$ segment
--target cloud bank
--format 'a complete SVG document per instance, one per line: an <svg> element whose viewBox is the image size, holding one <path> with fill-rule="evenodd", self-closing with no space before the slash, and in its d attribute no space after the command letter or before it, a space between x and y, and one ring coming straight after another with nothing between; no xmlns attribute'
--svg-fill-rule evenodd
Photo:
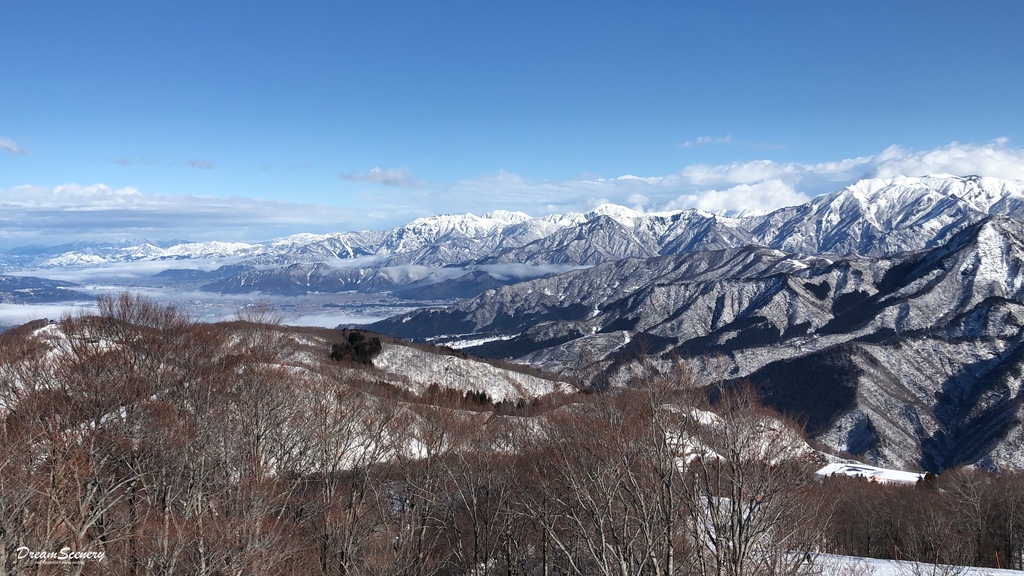
<svg viewBox="0 0 1024 576"><path fill-rule="evenodd" d="M1024 150L1011 147L1006 139L1001 138L985 144L966 144L955 142L932 150L916 151L893 145L877 154L812 164L763 160L714 165L695 163L669 175L651 176L624 175L613 178L560 181L532 181L512 173L504 172L461 182L434 192L435 205L459 205L469 207L461 211L484 211L496 208L517 209L533 214L587 209L601 202L611 202L649 211L694 208L727 214L762 212L804 202L820 194L831 192L865 178L941 174L992 176L1012 181L1024 181Z"/></svg>
<svg viewBox="0 0 1024 576"><path fill-rule="evenodd" d="M49 245L80 241L101 241L181 239L187 240L262 241L300 231L322 232L373 227L373 219L363 211L344 208L235 197L221 198L190 195L176 196L143 193L133 188L115 189L103 184L86 185L68 184L51 188L29 185L0 190L0 246L35 244Z"/></svg>
<svg viewBox="0 0 1024 576"><path fill-rule="evenodd" d="M920 176L929 174L982 175L1024 182L1024 150L1012 147L1005 138L982 144L953 143L921 152L894 145L876 154L811 164L765 160L716 165L695 163L670 174L654 176L623 175L612 178L584 178L560 181L534 180L506 171L447 184L426 183L409 175L405 170L375 168L367 172L340 175L344 180L364 185L351 200L359 209L244 198L219 198L200 196L168 196L103 185L22 186L0 191L0 247L27 244L56 244L81 240L162 239L244 241L262 241L294 233L381 229L402 225L416 217L444 213L483 213L498 209L522 211L537 216L555 212L584 211L608 201L643 211L695 208L726 214L762 212L798 203L869 177ZM385 195L380 187L394 188Z"/></svg>

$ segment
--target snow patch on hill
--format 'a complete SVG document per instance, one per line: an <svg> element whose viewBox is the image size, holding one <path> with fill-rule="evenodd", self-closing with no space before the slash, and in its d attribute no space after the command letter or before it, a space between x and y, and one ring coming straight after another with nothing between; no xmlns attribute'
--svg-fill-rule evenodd
<svg viewBox="0 0 1024 576"><path fill-rule="evenodd" d="M498 368L487 363L471 359L427 353L412 347L390 344L385 344L379 355L372 360L376 367L400 377L402 384L413 393L422 394L433 384L446 388L462 391L484 391L495 402L534 398L555 392L569 390L565 383Z"/></svg>

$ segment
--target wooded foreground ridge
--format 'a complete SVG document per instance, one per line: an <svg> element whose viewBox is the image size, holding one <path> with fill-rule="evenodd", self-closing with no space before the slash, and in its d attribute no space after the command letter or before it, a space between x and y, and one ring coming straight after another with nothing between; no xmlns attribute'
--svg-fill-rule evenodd
<svg viewBox="0 0 1024 576"><path fill-rule="evenodd" d="M685 370L637 377L629 386L598 393L559 393L513 410L482 410L480 396L408 393L382 383L371 362L382 341L335 331L305 332L276 325L273 315L257 309L232 323L199 324L178 310L129 294L100 298L98 313L27 326L0 336L0 574L76 574L457 575L777 575L821 573L812 560L816 552L1024 569L1024 476L960 468L906 487L882 486L858 479L812 479L823 458L804 441L799 427L764 407L750 390L722 391L711 404L703 384ZM66 549L79 556L56 567L37 555ZM473 383L463 388L486 392L486 383Z"/></svg>

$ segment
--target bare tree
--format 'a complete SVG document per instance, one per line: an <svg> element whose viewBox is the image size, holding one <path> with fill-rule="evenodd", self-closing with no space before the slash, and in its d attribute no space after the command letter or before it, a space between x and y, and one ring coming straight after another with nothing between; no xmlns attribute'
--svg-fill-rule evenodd
<svg viewBox="0 0 1024 576"><path fill-rule="evenodd" d="M442 473L442 489L450 496L453 509L450 542L452 553L451 563L460 574L479 576L492 573L498 563L504 563L508 572L511 557L510 536L515 520L511 507L513 475L513 468L508 461L520 442L519 428L504 418L479 415L466 415L451 422L451 451L439 462Z"/></svg>
<svg viewBox="0 0 1024 576"><path fill-rule="evenodd" d="M674 471L675 459L661 427L657 426L659 405L648 397L636 394L603 394L584 404L559 409L544 419L534 454L537 495L525 503L544 530L545 549L549 542L556 562L566 571L577 574L680 574L685 570L676 553L686 548L685 535L679 528L685 519L678 474Z"/></svg>
<svg viewBox="0 0 1024 576"><path fill-rule="evenodd" d="M399 574L413 576L424 576L440 573L449 559L451 535L449 531L453 517L452 495L444 490L445 473L442 463L450 455L452 448L451 436L452 422L458 416L453 410L422 406L415 415L408 413L397 429L407 440L406 446L392 462L392 472L382 486L379 501L383 513L388 519L386 549L379 550L376 574Z"/></svg>
<svg viewBox="0 0 1024 576"><path fill-rule="evenodd" d="M16 551L18 547L36 543L32 540L38 535L38 486L33 448L45 439L38 425L51 415L48 390L38 385L37 378L45 366L45 347L35 340L0 335L0 554L4 554L0 566L0 575L19 573L19 569Z"/></svg>
<svg viewBox="0 0 1024 576"><path fill-rule="evenodd" d="M686 460L683 482L690 516L689 529L697 550L696 557L700 575L731 576L781 574L796 574L804 563L805 553L816 544L815 540L830 514L823 498L816 493L811 464L794 457L807 449L799 433L776 415L769 414L750 391L726 393L713 412L709 406L693 409L678 434Z"/></svg>
<svg viewBox="0 0 1024 576"><path fill-rule="evenodd" d="M331 376L311 380L306 401L306 413L301 427L304 449L295 472L307 474L305 502L311 538L315 543L321 573L342 575L365 573L368 569L377 533L383 530L387 518L378 505L377 498L385 480L384 471L388 464L404 447L405 438L401 434L404 410L392 402L382 401L350 386L342 371L335 371Z"/></svg>

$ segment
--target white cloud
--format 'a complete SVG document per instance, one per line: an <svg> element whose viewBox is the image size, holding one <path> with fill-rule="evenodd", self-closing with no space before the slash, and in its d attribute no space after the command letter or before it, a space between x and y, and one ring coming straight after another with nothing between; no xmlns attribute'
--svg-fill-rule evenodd
<svg viewBox="0 0 1024 576"><path fill-rule="evenodd" d="M708 190L682 195L676 199L668 202L663 208L674 209L697 208L705 211L728 214L751 213L764 213L782 206L790 206L807 202L810 198L806 195L797 191L790 185L778 179L772 179L750 184L740 184L724 190Z"/></svg>
<svg viewBox="0 0 1024 576"><path fill-rule="evenodd" d="M384 319L388 317L387 315L379 315L375 316L369 315L344 314L337 312L331 312L320 314L310 314L293 317L285 317L282 322L284 325L299 326L317 326L327 328L334 328L340 325L359 324L370 324Z"/></svg>
<svg viewBox="0 0 1024 576"><path fill-rule="evenodd" d="M19 186L9 190L0 190L0 205L7 209L44 209L49 208L66 210L77 208L83 210L99 210L121 206L143 196L138 190L129 187L118 189L114 189L102 184L83 186L76 184L68 184L50 188L31 186ZM154 201L160 196L152 196L150 202Z"/></svg>
<svg viewBox="0 0 1024 576"><path fill-rule="evenodd" d="M644 212L644 206L650 203L650 199L644 195L639 193L633 193L627 198L626 203L627 205L640 212Z"/></svg>
<svg viewBox="0 0 1024 576"><path fill-rule="evenodd" d="M586 268L586 266L562 265L537 265L517 264L497 264L476 266L475 269L483 271L500 280L512 279L521 280L535 278L550 274L559 274L577 269Z"/></svg>
<svg viewBox="0 0 1024 576"><path fill-rule="evenodd" d="M46 318L58 320L67 315L73 315L96 311L95 303L68 303L66 304L26 305L0 304L0 326L17 326L33 320Z"/></svg>
<svg viewBox="0 0 1024 576"><path fill-rule="evenodd" d="M366 183L377 184L385 186L408 187L415 187L421 185L421 183L411 178L405 169L397 169L393 168L385 169L374 167L368 172L361 173L353 171L346 174L339 174L339 177L345 180L358 183Z"/></svg>
<svg viewBox="0 0 1024 576"><path fill-rule="evenodd" d="M990 176L1013 181L1024 181L1024 150L1009 148L1007 139L1000 138L983 145L954 143L927 151L913 151L894 145L875 155L857 157L815 164L781 163L765 160L723 165L690 165L678 174L691 185L714 187L753 183L774 179L781 180L812 196L829 191L867 177L920 176L931 174L977 175Z"/></svg>
<svg viewBox="0 0 1024 576"><path fill-rule="evenodd" d="M716 165L695 163L671 174L648 176L628 174L610 178L591 177L559 181L531 181L519 175L505 171L423 192L423 205L435 207L433 212L484 212L498 208L521 210L533 214L587 210L603 202L610 202L646 210L694 208L731 213L769 210L803 202L820 194L831 192L867 177L916 176L940 173L992 176L1015 181L1024 181L1024 150L1011 148L1007 139L1001 138L985 144L954 143L927 151L913 151L894 145L876 154L816 163L782 162L763 160Z"/></svg>
<svg viewBox="0 0 1024 576"><path fill-rule="evenodd" d="M55 187L23 186L0 190L0 244L8 246L22 244L53 244L77 241L116 241L126 239L166 239L244 241L261 241L301 231L321 232L373 228L375 220L362 210L235 197L219 198L190 195L174 196L144 193L134 188L115 189L103 184L84 185L68 184Z"/></svg>
<svg viewBox="0 0 1024 576"><path fill-rule="evenodd" d="M699 136L696 140L683 142L680 146L684 148L690 148L695 146L711 144L727 144L732 142L732 137L728 135L722 137L708 136Z"/></svg>
<svg viewBox="0 0 1024 576"><path fill-rule="evenodd" d="M13 140L9 138L5 137L0 137L0 150L5 151L11 154L16 155L24 154L27 152L22 148Z"/></svg>
<svg viewBox="0 0 1024 576"><path fill-rule="evenodd" d="M725 213L769 210L806 201L868 177L915 176L939 173L990 176L1024 182L1024 150L1012 147L1006 138L982 144L955 143L919 152L894 145L876 154L815 163L779 162L764 160L717 165L701 164L686 166L676 173L646 176L629 174L608 178L588 176L567 180L532 180L506 170L446 185L414 181L404 170L374 168L369 173L342 175L347 180L395 186L413 183L398 193L382 194L372 189L357 192L352 200L360 209L310 205L245 198L219 198L149 194L133 188L114 189L102 184L88 185L69 184L52 188L22 186L0 191L0 244L59 243L81 240L162 239L260 241L298 232L319 232L391 228L423 215L472 212L478 214L497 209L519 210L533 215L588 210L606 201L648 211L693 208Z"/></svg>
<svg viewBox="0 0 1024 576"><path fill-rule="evenodd" d="M917 152L906 150L898 146L892 146L875 157L873 176L887 178L899 175L908 175L917 176L929 174L942 174L991 176L1013 181L1024 181L1024 150L1009 148L1007 138L999 138L986 145L978 145L954 143L933 150Z"/></svg>

